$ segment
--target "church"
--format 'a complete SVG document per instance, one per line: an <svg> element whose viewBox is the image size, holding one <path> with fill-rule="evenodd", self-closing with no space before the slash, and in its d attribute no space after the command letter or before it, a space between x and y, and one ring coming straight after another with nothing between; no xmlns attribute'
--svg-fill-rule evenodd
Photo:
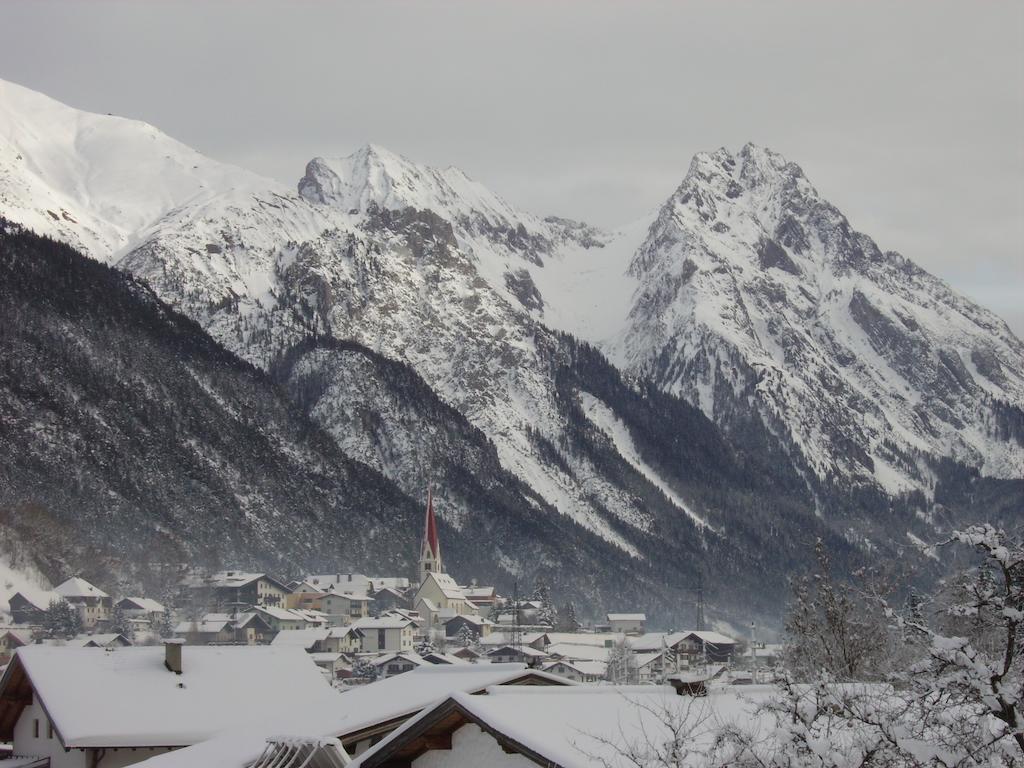
<svg viewBox="0 0 1024 768"><path fill-rule="evenodd" d="M420 615L424 627L437 628L456 616L465 615L478 615L478 608L466 596L464 590L444 570L432 498L432 491L428 490L426 515L418 569L419 587L413 600L413 607Z"/></svg>

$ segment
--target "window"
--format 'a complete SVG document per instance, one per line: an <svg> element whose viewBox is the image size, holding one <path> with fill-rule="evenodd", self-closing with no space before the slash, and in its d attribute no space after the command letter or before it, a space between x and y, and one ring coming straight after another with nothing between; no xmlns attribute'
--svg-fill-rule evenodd
<svg viewBox="0 0 1024 768"><path fill-rule="evenodd" d="M40 733L40 729L39 718L33 720L33 738L39 738Z"/></svg>
<svg viewBox="0 0 1024 768"><path fill-rule="evenodd" d="M382 629L378 629L378 648L381 649L386 647L386 630Z"/></svg>
<svg viewBox="0 0 1024 768"><path fill-rule="evenodd" d="M47 726L48 734L47 738L49 739L53 739L54 737L54 731L53 727L52 722L48 722L48 728Z"/></svg>

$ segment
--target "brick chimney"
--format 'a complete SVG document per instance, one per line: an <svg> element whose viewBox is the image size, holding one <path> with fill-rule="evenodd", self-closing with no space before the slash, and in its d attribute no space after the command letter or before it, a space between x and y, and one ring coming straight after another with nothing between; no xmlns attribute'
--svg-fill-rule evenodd
<svg viewBox="0 0 1024 768"><path fill-rule="evenodd" d="M182 648L184 644L184 639L171 638L164 640L165 656L165 665L169 671L179 675L182 674Z"/></svg>

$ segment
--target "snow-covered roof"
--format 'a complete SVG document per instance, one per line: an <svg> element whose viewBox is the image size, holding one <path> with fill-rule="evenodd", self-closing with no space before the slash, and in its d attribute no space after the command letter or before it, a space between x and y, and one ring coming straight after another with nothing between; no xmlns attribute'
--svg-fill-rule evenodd
<svg viewBox="0 0 1024 768"><path fill-rule="evenodd" d="M148 613L162 613L166 610L163 605L154 599L143 597L126 597L118 601L118 605L132 609L142 610Z"/></svg>
<svg viewBox="0 0 1024 768"><path fill-rule="evenodd" d="M393 652L374 658L369 662L374 666L381 667L391 662L398 660L404 660L410 662L416 666L420 666L427 663L420 655L413 652Z"/></svg>
<svg viewBox="0 0 1024 768"><path fill-rule="evenodd" d="M367 577L371 587L375 591L383 589L391 589L397 592L403 592L409 588L410 582L407 577Z"/></svg>
<svg viewBox="0 0 1024 768"><path fill-rule="evenodd" d="M310 658L317 664L335 663L344 656L340 653L332 652L314 652L309 654Z"/></svg>
<svg viewBox="0 0 1024 768"><path fill-rule="evenodd" d="M321 628L306 628L304 629L292 630L277 633L271 642L271 645L277 647L288 646L299 647L307 650L313 647L316 643L321 642L328 638L331 633L331 629Z"/></svg>
<svg viewBox="0 0 1024 768"><path fill-rule="evenodd" d="M177 636L191 633L208 634L215 634L219 633L229 626L231 622L227 619L210 619L206 616L202 620L194 622L190 621L179 622L175 627L174 632Z"/></svg>
<svg viewBox="0 0 1024 768"><path fill-rule="evenodd" d="M609 622L613 622L617 621L622 622L626 621L631 622L642 622L646 621L646 615L643 613L607 613L607 619Z"/></svg>
<svg viewBox="0 0 1024 768"><path fill-rule="evenodd" d="M359 633L356 627L349 625L348 626L336 627L332 627L328 629L329 637L334 638L343 638L350 634L358 636Z"/></svg>
<svg viewBox="0 0 1024 768"><path fill-rule="evenodd" d="M664 647L672 647L685 638L688 633L684 632L675 632L671 633L659 632L649 632L637 637L630 638L629 643L631 649L635 652L646 652L660 650Z"/></svg>
<svg viewBox="0 0 1024 768"><path fill-rule="evenodd" d="M491 649L487 651L487 656L498 655L520 654L525 657L534 658L544 658L549 654L538 650L528 645L523 645L517 648L511 645L506 644Z"/></svg>
<svg viewBox="0 0 1024 768"><path fill-rule="evenodd" d="M564 643L555 643L548 646L545 650L546 655L572 660L607 661L611 648L592 645L580 645Z"/></svg>
<svg viewBox="0 0 1024 768"><path fill-rule="evenodd" d="M2 692L20 669L26 674L66 747L182 746L192 744L251 721L256 715L284 715L298 709L337 707L340 695L325 682L322 674L305 652L298 648L189 646L182 649L183 674L177 675L167 670L163 646L122 648L111 652L34 645L20 648L0 683Z"/></svg>
<svg viewBox="0 0 1024 768"><path fill-rule="evenodd" d="M688 631L684 633L686 637L692 636L700 639L705 643L713 645L737 645L737 640L720 633L712 631Z"/></svg>
<svg viewBox="0 0 1024 768"><path fill-rule="evenodd" d="M663 653L659 651L634 654L633 660L637 668L642 668L654 662L663 657Z"/></svg>
<svg viewBox="0 0 1024 768"><path fill-rule="evenodd" d="M447 619L444 623L446 624L457 619L461 619L471 624L478 626L482 626L487 625L494 626L494 622L480 616L472 614L458 614Z"/></svg>
<svg viewBox="0 0 1024 768"><path fill-rule="evenodd" d="M393 616L384 616L380 617L367 617L359 619L351 624L358 629L402 629L412 624L410 620L403 617Z"/></svg>
<svg viewBox="0 0 1024 768"><path fill-rule="evenodd" d="M10 636L19 642L24 645L31 643L33 635L32 630L17 627L0 629L0 637Z"/></svg>
<svg viewBox="0 0 1024 768"><path fill-rule="evenodd" d="M551 671L560 666L571 668L582 674L590 676L602 677L606 674L607 668L607 663L603 661L572 660L564 659L542 666L545 671Z"/></svg>
<svg viewBox="0 0 1024 768"><path fill-rule="evenodd" d="M469 662L462 658L451 653L432 652L422 655L422 658L429 663L438 664L468 664Z"/></svg>
<svg viewBox="0 0 1024 768"><path fill-rule="evenodd" d="M286 715L278 715L273 718L254 717L252 723L192 747L152 758L141 764L145 768L246 768L262 753L268 735L291 731L321 736L346 738L378 725L402 720L456 691L475 693L523 679L538 680L560 686L574 684L564 678L525 668L523 664L476 664L472 665L424 665L409 672L359 687L340 695L341 699L322 709L314 705L297 707Z"/></svg>
<svg viewBox="0 0 1024 768"><path fill-rule="evenodd" d="M352 765L369 768L386 764L401 745L432 727L447 728L459 727L459 721L441 720L454 711L465 713L469 720L485 724L488 731L532 752L548 764L571 768L588 768L594 765L625 765L621 751L634 744L660 744L671 741L672 734L663 716L667 712L674 719L692 722L695 728L687 737L687 746L697 750L709 747L722 726L755 718L755 705L772 694L769 687L746 687L742 695L735 691L725 691L700 699L677 696L672 688L663 686L626 687L593 685L558 689L525 687L488 688L486 696L474 696L459 692L412 718L356 760Z"/></svg>
<svg viewBox="0 0 1024 768"><path fill-rule="evenodd" d="M362 593L347 593L338 591L335 587L326 592L327 595L343 598L351 602L370 602L374 601L374 598Z"/></svg>
<svg viewBox="0 0 1024 768"><path fill-rule="evenodd" d="M57 594L66 599L83 598L103 598L110 597L105 592L80 577L71 577L54 589Z"/></svg>
<svg viewBox="0 0 1024 768"><path fill-rule="evenodd" d="M299 611L286 609L275 606L254 606L253 611L264 614L280 621L307 622L312 621Z"/></svg>
<svg viewBox="0 0 1024 768"><path fill-rule="evenodd" d="M129 639L118 633L100 633L89 635L79 635L73 638L63 641L67 647L104 647L116 642L126 645L132 644Z"/></svg>
<svg viewBox="0 0 1024 768"><path fill-rule="evenodd" d="M557 644L562 643L574 645L587 645L603 647L620 643L626 636L622 633L592 633L576 632L572 633L562 632L545 632L550 644ZM631 645L634 640L630 639Z"/></svg>
<svg viewBox="0 0 1024 768"><path fill-rule="evenodd" d="M495 587L489 586L478 587L463 587L463 591L467 598L473 599L474 598L492 598L496 596Z"/></svg>
<svg viewBox="0 0 1024 768"><path fill-rule="evenodd" d="M431 572L426 576L433 579L441 590L445 597L449 599L465 599L465 595L462 589L452 577L446 573L441 573Z"/></svg>
<svg viewBox="0 0 1024 768"><path fill-rule="evenodd" d="M356 573L337 573L335 574L325 574L307 575L305 581L314 586L325 591L335 591L340 594L351 592L365 594L372 587L369 577Z"/></svg>

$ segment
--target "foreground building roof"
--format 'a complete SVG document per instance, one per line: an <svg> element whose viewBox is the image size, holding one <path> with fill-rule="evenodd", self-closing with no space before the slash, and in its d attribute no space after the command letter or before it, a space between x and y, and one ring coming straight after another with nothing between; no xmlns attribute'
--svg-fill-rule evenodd
<svg viewBox="0 0 1024 768"><path fill-rule="evenodd" d="M46 711L63 746L73 748L188 746L251 721L255 716L284 714L300 707L335 707L341 695L331 688L307 653L300 648L187 646L182 651L182 675L174 674L165 665L165 649L159 646L122 648L107 652L94 649L35 645L20 648L0 680L0 739L10 739L13 727L26 703L26 693L32 690Z"/></svg>

